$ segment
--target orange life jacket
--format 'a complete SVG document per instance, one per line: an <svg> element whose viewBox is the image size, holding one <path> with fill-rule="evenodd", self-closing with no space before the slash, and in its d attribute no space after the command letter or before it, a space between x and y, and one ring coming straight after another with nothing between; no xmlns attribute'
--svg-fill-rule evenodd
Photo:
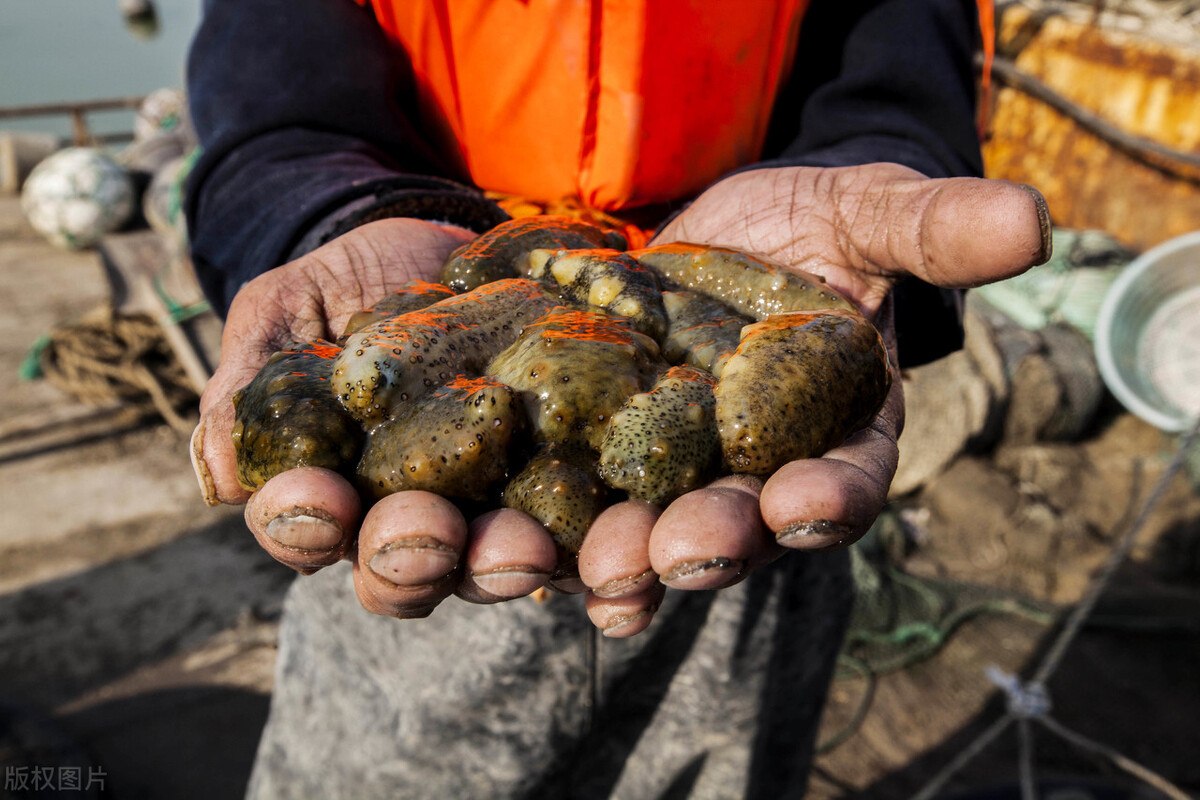
<svg viewBox="0 0 1200 800"><path fill-rule="evenodd" d="M806 0L357 0L371 5L384 31L408 53L416 78L423 126L456 155L462 168L479 187L543 201L574 197L593 209L615 211L677 199L698 191L723 174L758 158L781 79L788 74Z"/></svg>

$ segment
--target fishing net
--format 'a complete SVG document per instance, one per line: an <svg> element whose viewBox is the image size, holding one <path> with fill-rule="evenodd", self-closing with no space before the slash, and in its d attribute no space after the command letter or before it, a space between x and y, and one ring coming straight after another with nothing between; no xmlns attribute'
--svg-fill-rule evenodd
<svg viewBox="0 0 1200 800"><path fill-rule="evenodd" d="M842 652L838 661L837 679L854 679L867 681L858 706L845 726L820 745L820 752L828 752L848 740L865 720L874 695L874 682L882 675L901 670L938 654L963 624L982 615L1008 615L1050 626L1057 619L1054 608L993 587L914 576L903 568L903 558L912 547L911 526L905 519L906 509L890 505L863 539L851 549L851 560L856 589L854 608Z"/></svg>

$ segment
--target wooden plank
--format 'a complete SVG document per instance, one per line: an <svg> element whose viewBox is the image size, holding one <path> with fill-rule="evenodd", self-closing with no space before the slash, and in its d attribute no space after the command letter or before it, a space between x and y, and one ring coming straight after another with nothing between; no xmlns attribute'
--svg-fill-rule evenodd
<svg viewBox="0 0 1200 800"><path fill-rule="evenodd" d="M138 108L145 99L144 95L76 101L65 101L49 103L17 105L0 107L0 119L39 116L47 116L85 112Z"/></svg>
<svg viewBox="0 0 1200 800"><path fill-rule="evenodd" d="M219 357L220 321L205 305L205 300L189 261L184 255L173 254L164 239L153 231L144 230L106 236L100 241L99 252L112 287L114 308L120 313L146 313L160 324L169 343L197 392L201 392L215 368Z"/></svg>

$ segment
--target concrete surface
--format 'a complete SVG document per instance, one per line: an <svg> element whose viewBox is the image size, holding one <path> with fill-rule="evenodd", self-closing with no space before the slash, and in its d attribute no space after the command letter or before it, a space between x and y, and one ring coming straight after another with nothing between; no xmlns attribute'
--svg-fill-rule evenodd
<svg viewBox="0 0 1200 800"><path fill-rule="evenodd" d="M293 574L264 555L246 531L238 509L211 509L202 504L190 467L185 438L159 423L106 426L103 421L84 429L85 438L39 449L36 434L0 454L0 773L20 764L51 766L56 762L46 754L15 753L3 731L21 725L55 729L104 774L104 790L113 798L233 798L241 795L269 701L280 599ZM17 381L17 368L34 342L55 324L67 323L108 299L107 285L96 254L61 251L44 243L22 222L16 197L0 196L0 300L5 308L0 327L0 431L36 431L40 421L87 410L44 381Z"/></svg>

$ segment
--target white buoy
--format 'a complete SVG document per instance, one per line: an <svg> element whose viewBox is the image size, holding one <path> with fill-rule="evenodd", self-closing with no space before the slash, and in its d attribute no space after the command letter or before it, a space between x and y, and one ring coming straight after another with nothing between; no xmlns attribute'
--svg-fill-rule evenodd
<svg viewBox="0 0 1200 800"><path fill-rule="evenodd" d="M105 234L118 229L130 219L135 207L135 189L129 173L96 148L67 148L50 156L35 167L25 182L22 194L22 208L31 226L54 244L71 249L81 249L93 245Z"/></svg>

